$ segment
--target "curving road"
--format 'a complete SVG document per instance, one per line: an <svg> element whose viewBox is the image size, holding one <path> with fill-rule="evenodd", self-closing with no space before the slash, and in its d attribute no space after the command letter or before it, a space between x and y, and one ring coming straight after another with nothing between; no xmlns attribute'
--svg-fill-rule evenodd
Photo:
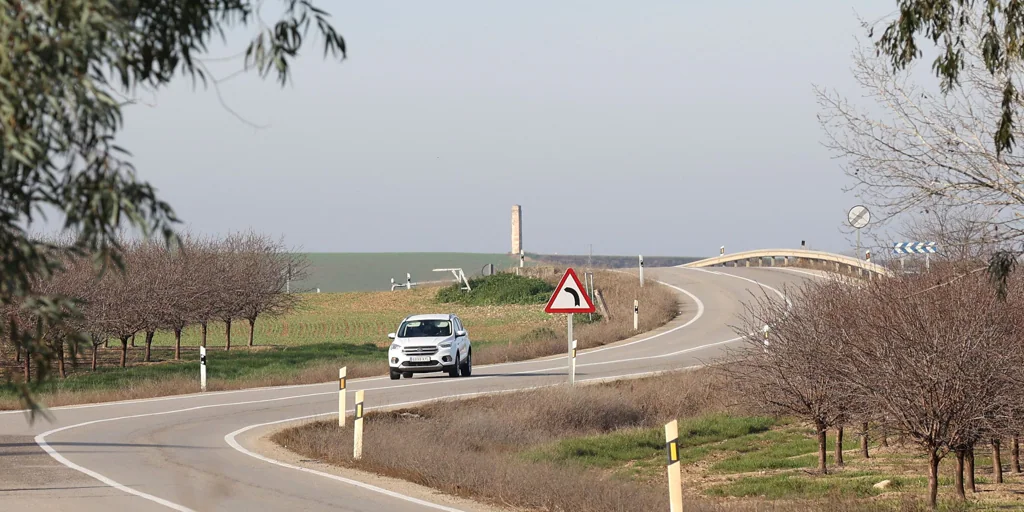
<svg viewBox="0 0 1024 512"><path fill-rule="evenodd" d="M337 383L320 384L190 395L117 403L59 408L53 410L54 421L29 425L21 412L0 413L0 502L5 510L144 511L228 511L251 512L258 510L375 512L485 509L472 504L425 493L388 491L364 478L352 479L326 468L319 471L261 454L267 451L260 437L278 423L337 412ZM682 306L680 316L659 330L609 346L578 353L577 381L586 382L695 366L714 359L737 337L732 327L753 293L780 295L785 287L818 275L802 270L742 268L708 269L649 269L647 274L679 290ZM367 409L455 397L563 383L567 380L565 356L531 361L476 367L472 378L451 379L430 374L410 380L391 381L386 377L351 380L348 391L366 390Z"/></svg>

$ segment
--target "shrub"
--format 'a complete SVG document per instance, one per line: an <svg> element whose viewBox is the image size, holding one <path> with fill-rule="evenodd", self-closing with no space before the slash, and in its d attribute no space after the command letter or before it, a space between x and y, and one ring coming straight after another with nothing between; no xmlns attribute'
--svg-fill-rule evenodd
<svg viewBox="0 0 1024 512"><path fill-rule="evenodd" d="M541 279L516 275L508 273L501 273L495 275L471 279L469 283L472 290L468 292L461 289L459 285L454 285L441 289L436 296L439 303L454 303L466 305L494 305L517 304L521 305L546 303L554 289L553 285Z"/></svg>

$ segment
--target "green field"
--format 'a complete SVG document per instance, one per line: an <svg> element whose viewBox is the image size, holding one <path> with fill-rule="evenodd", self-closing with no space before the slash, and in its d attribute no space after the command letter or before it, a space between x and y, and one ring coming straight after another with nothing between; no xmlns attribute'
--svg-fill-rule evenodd
<svg viewBox="0 0 1024 512"><path fill-rule="evenodd" d="M493 264L496 271L518 265L518 258L504 254L450 253L306 253L310 263L309 276L304 280L292 283L294 290L314 290L319 287L322 292L380 291L390 290L390 279L394 278L398 282L405 283L406 273L410 273L414 282L419 281L453 280L452 274L447 272L432 272L436 268L462 268L468 278L479 275L485 265Z"/></svg>
<svg viewBox="0 0 1024 512"><path fill-rule="evenodd" d="M317 287L323 292L382 291L389 290L391 277L398 283L405 283L406 273L410 273L414 282L423 281L452 280L453 276L447 272L432 272L437 268L462 268L468 278L482 275L483 267L492 263L498 271L519 265L519 257L505 254L459 253L306 253L310 265L309 274L306 279L292 283L293 291L314 291ZM527 265L585 266L589 258L594 268L627 268L637 265L637 256L607 256L551 255L527 254ZM645 256L645 267L675 266L700 259L695 257L669 257Z"/></svg>

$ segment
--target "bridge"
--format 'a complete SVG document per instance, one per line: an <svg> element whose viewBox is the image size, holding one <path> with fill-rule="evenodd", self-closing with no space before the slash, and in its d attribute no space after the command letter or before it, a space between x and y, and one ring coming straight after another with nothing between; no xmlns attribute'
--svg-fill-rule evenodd
<svg viewBox="0 0 1024 512"><path fill-rule="evenodd" d="M840 272L845 270L851 273L869 277L876 275L890 276L894 273L885 267L869 261L833 253L801 249L763 249L726 254L685 264L681 267L695 268L719 266L769 266L799 266Z"/></svg>

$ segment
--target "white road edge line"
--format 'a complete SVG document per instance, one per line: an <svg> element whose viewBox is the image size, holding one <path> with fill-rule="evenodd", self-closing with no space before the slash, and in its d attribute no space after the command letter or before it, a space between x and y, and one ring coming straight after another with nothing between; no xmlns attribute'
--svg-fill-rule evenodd
<svg viewBox="0 0 1024 512"><path fill-rule="evenodd" d="M74 463L64 457L46 442L47 436L79 427L128 419L172 414L212 408L287 400L314 396L333 395L337 391L326 392L248 401L223 404L210 404L174 410L123 416L112 418L107 418L80 423L50 430L36 436L35 441L43 450L58 462L67 467L87 475L107 485L127 493L181 512L196 512L191 509L166 500L128 487L101 474ZM698 312L695 317L683 325L646 338L625 344L612 347L605 347L606 349L623 347L649 340L680 329L691 324L703 315L704 308L702 302L690 293L675 286L662 283L675 289L682 291L697 301L698 305ZM741 337L682 350L677 352L648 357L652 358L662 358L687 352L731 342L743 338ZM699 269L693 269L704 272L746 280L759 286L763 286L773 290L788 302L787 298L779 291L750 279L725 273L716 272ZM559 367L519 372L517 374L535 373L565 368L564 365ZM290 467L284 463L260 456L258 459L287 467ZM589 366L631 361L627 360L596 363L589 363ZM393 386L389 388L409 387L407 386L436 384L432 383L412 384L405 386ZM612 380L624 378L634 374L627 374L604 380ZM499 376L485 376L472 380L475 381ZM387 495L398 494L387 490L381 489ZM522 391L522 389L496 391L498 392ZM441 505L427 504L437 509ZM467 395L446 396L441 399ZM454 512L460 512L454 509L447 509L441 508L441 510L450 510ZM417 500L411 497L405 497L401 499ZM393 404L387 407L400 406L403 404ZM659 373L661 372L646 372L648 374ZM497 392L484 392L481 394L495 393ZM246 450L241 453L252 454ZM303 468L294 467L301 470L308 471ZM646 359L644 358L634 358L633 360ZM367 488L376 489L366 484ZM493 367L502 365L489 365ZM428 401L437 399L428 399Z"/></svg>
<svg viewBox="0 0 1024 512"><path fill-rule="evenodd" d="M335 411L328 412L273 421L247 426L225 435L224 440L231 447L239 452L264 462L282 467L316 475L360 488L379 493L426 507L447 512L463 512L461 510L429 502L359 481L324 472L279 461L248 450L237 441L237 436L251 430L273 425L336 415ZM514 392L520 392L560 386L560 383L507 390L467 393L367 408L366 410L389 409L455 399L493 395ZM643 372L618 376L610 378L581 379L578 383L594 383L610 380L618 380L630 377L638 377L657 374L666 372ZM675 370L680 371L696 368L704 365L697 365Z"/></svg>

